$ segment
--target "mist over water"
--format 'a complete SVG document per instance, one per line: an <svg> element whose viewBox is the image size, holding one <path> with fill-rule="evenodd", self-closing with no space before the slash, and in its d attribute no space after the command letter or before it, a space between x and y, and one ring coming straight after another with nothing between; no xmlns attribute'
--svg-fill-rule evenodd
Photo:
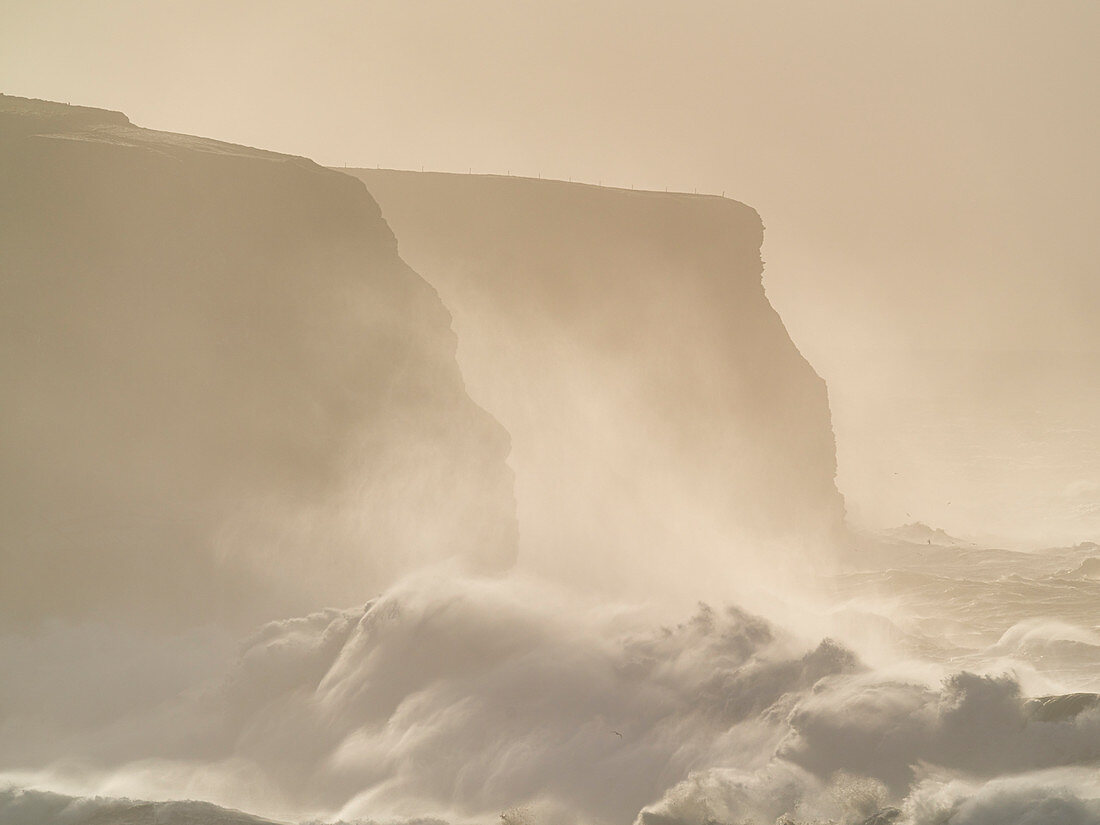
<svg viewBox="0 0 1100 825"><path fill-rule="evenodd" d="M520 575L488 581L429 571L397 584L361 608L329 610L264 626L232 653L200 634L157 638L152 648L111 628L56 627L6 649L4 762L41 767L4 772L15 788L0 798L3 821L28 822L51 801L46 791L86 798L200 799L284 820L388 821L427 816L457 821L615 822L795 821L861 823L884 811L902 822L939 823L950 812L964 822L1023 821L1040 801L1049 823L1096 821L1095 763L1100 756L1100 706L1094 694L1063 691L1096 689L1100 644L1087 612L1037 620L1002 595L1003 579L992 569L989 584L975 583L981 563L938 579L926 591L904 581L863 583L818 620L848 632L854 644L809 638L731 606L701 606L678 622L665 622L646 609L592 601ZM1084 582L1072 575L1044 577L1037 571L1014 589L1064 587L1063 596ZM62 662L80 668L61 684L44 675ZM889 604L885 593L907 601L906 610ZM1095 580L1080 603L1096 603ZM918 581L933 574L908 571Z"/></svg>
<svg viewBox="0 0 1100 825"><path fill-rule="evenodd" d="M106 3L100 20L45 1L3 11L0 68L36 95L115 105L164 124L307 153L326 162L136 126L123 113L0 94L0 825L1100 825L1100 404L1096 224L1095 11L1083 4L752 5L570 4L327 4L306 15L292 4ZM460 173L362 168L388 156L395 165Z"/></svg>
<svg viewBox="0 0 1100 825"><path fill-rule="evenodd" d="M838 442L838 484L846 493L849 517L855 524L880 529L920 520L978 542L1036 549L1056 543L1074 544L1100 535L1097 483L1100 478L1100 424L1095 413L1100 403L1100 356L1090 351L991 351L960 349L931 350L907 352L837 351L822 355L818 368L830 383L830 399Z"/></svg>

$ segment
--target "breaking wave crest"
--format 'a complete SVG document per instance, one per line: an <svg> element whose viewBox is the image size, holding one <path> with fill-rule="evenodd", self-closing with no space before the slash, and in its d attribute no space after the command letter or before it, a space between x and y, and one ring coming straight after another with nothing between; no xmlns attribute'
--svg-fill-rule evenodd
<svg viewBox="0 0 1100 825"><path fill-rule="evenodd" d="M101 659L139 682L162 682L158 701L114 706L72 703L106 677L92 671L55 686L54 716L65 710L68 736L43 747L41 734L58 720L21 714L18 702L5 719L0 822L93 823L113 804L134 822L254 822L242 814L129 802L196 798L284 821L407 821L542 823L553 825L636 822L640 825L819 823L896 824L1100 823L1100 703L1092 693L1027 698L1015 676L958 671L938 684L871 668L839 641L801 637L738 608L701 606L681 622L661 623L644 609L597 604L519 577L488 580L427 573L404 580L362 607L273 622L259 629L224 666L170 667L179 656L209 644L192 636ZM27 660L3 677L4 696L26 695L47 662ZM67 633L88 640L88 628L53 628L55 651ZM187 684L182 673L205 672L203 680Z"/></svg>

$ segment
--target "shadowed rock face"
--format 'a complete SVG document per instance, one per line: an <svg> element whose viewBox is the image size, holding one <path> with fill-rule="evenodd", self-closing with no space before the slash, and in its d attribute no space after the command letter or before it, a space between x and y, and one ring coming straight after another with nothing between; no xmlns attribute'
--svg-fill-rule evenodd
<svg viewBox="0 0 1100 825"><path fill-rule="evenodd" d="M305 160L217 142L135 128L122 114L0 96L0 433L0 622L52 615L134 611L175 623L227 617L251 621L324 605L361 602L403 569L433 559L456 557L478 570L503 570L515 561L516 536L507 433L467 396L457 364L449 315L433 289L399 259L393 235L363 184Z"/></svg>
<svg viewBox="0 0 1100 825"><path fill-rule="evenodd" d="M398 237L401 254L436 288L455 317L460 359L472 396L502 421L511 434L524 553L548 560L576 547L569 564L622 551L613 577L629 575L630 557L640 545L671 554L746 537L817 539L837 529L844 509L835 485L835 450L825 385L796 349L762 287L762 223L753 208L722 198L621 190L530 179L374 170L346 170L366 183Z"/></svg>

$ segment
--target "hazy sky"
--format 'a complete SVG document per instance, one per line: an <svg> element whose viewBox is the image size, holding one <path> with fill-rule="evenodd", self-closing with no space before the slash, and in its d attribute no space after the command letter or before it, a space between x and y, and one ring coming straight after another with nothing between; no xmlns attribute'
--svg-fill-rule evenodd
<svg viewBox="0 0 1100 825"><path fill-rule="evenodd" d="M1100 215L1100 49L1100 4L1088 2L601 2L424 2L260 2L4 0L0 30L0 88L11 93L125 110L136 123L308 155L322 163L537 174L627 186L725 192L758 208L767 223L767 287L811 361L820 348L873 343L1010 348L1100 348L1097 220Z"/></svg>

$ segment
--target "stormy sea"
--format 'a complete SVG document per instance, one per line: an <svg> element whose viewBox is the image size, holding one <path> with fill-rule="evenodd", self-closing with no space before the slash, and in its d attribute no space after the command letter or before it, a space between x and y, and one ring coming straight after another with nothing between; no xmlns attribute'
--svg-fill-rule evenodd
<svg viewBox="0 0 1100 825"><path fill-rule="evenodd" d="M797 603L757 592L758 613L730 604L701 604L677 618L662 618L644 605L595 601L521 576L483 580L435 570L408 578L358 608L328 610L265 625L240 643L206 630L166 639L111 627L48 625L32 636L4 640L2 760L43 766L4 774L0 813L3 823L507 822L520 823L638 822L647 825L723 823L1070 824L1100 822L1100 627L1100 547L1090 543L1028 552L980 548L918 523L883 535L861 537L847 562Z"/></svg>

